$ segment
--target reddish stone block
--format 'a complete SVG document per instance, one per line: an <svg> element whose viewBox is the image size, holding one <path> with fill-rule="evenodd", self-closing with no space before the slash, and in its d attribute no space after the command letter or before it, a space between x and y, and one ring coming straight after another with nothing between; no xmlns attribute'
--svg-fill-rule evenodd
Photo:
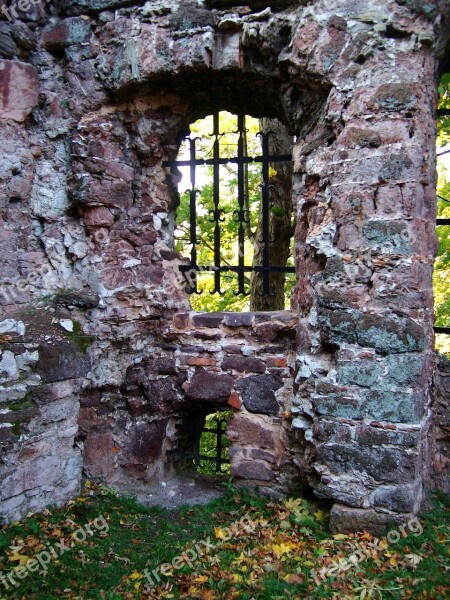
<svg viewBox="0 0 450 600"><path fill-rule="evenodd" d="M216 366L217 362L216 359L212 358L204 357L191 357L187 359L187 364L190 366Z"/></svg>
<svg viewBox="0 0 450 600"><path fill-rule="evenodd" d="M228 400L228 405L237 410L241 410L240 409L242 405L242 401L239 394L236 392L232 392Z"/></svg>
<svg viewBox="0 0 450 600"><path fill-rule="evenodd" d="M111 432L99 435L89 436L84 443L84 467L88 476L106 478L112 473L114 464L114 455L113 450L114 444Z"/></svg>
<svg viewBox="0 0 450 600"><path fill-rule="evenodd" d="M173 326L177 329L185 329L189 327L190 323L190 317L189 313L176 313L173 317Z"/></svg>
<svg viewBox="0 0 450 600"><path fill-rule="evenodd" d="M379 86L373 98L373 107L378 110L380 109L389 112L398 112L402 110L410 110L414 108L417 103L416 88L417 86L403 82L399 83L386 83Z"/></svg>
<svg viewBox="0 0 450 600"><path fill-rule="evenodd" d="M267 448L271 449L275 447L277 443L275 430L273 426L250 417L244 416L245 412L233 416L228 424L227 434L230 440L234 442L238 442L244 444L250 444L259 448Z"/></svg>
<svg viewBox="0 0 450 600"><path fill-rule="evenodd" d="M107 227L111 226L114 222L114 218L110 210L105 207L97 207L86 210L84 215L85 221L87 227Z"/></svg>
<svg viewBox="0 0 450 600"><path fill-rule="evenodd" d="M84 195L79 195L79 199L86 204L113 206L119 208L128 208L132 206L134 194L130 183L124 181L113 179L105 178L101 180L91 179Z"/></svg>
<svg viewBox="0 0 450 600"><path fill-rule="evenodd" d="M382 427L363 425L356 426L355 437L356 442L362 446L379 446L384 445L409 447L413 448L417 447L420 441L420 431L412 432L406 432L397 429L395 425L391 424L387 424Z"/></svg>
<svg viewBox="0 0 450 600"><path fill-rule="evenodd" d="M276 367L283 368L288 366L287 359L285 358L272 357L268 357L266 361L267 366L270 367Z"/></svg>
<svg viewBox="0 0 450 600"><path fill-rule="evenodd" d="M19 122L23 122L37 105L39 93L39 82L37 69L30 65L15 61L0 60L0 119L10 119Z"/></svg>
<svg viewBox="0 0 450 600"><path fill-rule="evenodd" d="M132 271L118 267L104 269L101 273L102 283L107 289L114 289L120 287L126 286L132 284Z"/></svg>
<svg viewBox="0 0 450 600"><path fill-rule="evenodd" d="M255 331L256 336L263 341L268 342L272 342L285 336L294 337L296 331L295 327L291 327L286 324L283 324L279 322L270 321L256 326Z"/></svg>

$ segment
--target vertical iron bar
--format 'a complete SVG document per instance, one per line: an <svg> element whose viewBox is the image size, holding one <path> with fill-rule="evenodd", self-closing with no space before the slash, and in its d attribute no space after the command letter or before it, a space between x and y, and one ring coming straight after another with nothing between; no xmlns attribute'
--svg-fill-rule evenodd
<svg viewBox="0 0 450 600"><path fill-rule="evenodd" d="M197 292L197 251L196 247L197 241L196 204L196 197L197 193L196 186L196 163L195 165L196 156L195 139L190 139L190 181L191 185L190 194L190 232L191 254L191 267L189 281L191 292Z"/></svg>
<svg viewBox="0 0 450 600"><path fill-rule="evenodd" d="M222 438L222 420L217 419L216 424L217 422L216 431L217 440L216 449L216 472L220 472L221 470L221 466Z"/></svg>
<svg viewBox="0 0 450 600"><path fill-rule="evenodd" d="M220 154L219 135L220 137L219 122L219 114L217 111L214 115L214 138L213 156L214 160L213 171L213 188L214 218L215 223L214 232L214 265L216 268L214 272L214 289L213 293L221 293L220 284L221 286L220 257L220 213L219 209L220 197L220 166L219 164Z"/></svg>
<svg viewBox="0 0 450 600"><path fill-rule="evenodd" d="M270 133L262 133L262 202L263 246L263 273L263 295L270 295L270 242L269 219L269 137Z"/></svg>
<svg viewBox="0 0 450 600"><path fill-rule="evenodd" d="M201 438L203 431L203 423L200 427L200 423L196 420L194 421L195 433L195 457L194 461L195 465L196 468L200 467L201 462L200 459L200 444Z"/></svg>
<svg viewBox="0 0 450 600"><path fill-rule="evenodd" d="M238 130L239 134L238 147L238 201L239 206L238 217L239 226L238 233L238 265L240 270L238 272L238 294L245 294L244 282L245 284L244 273L245 259L244 254L245 232L244 228L245 210L245 167L243 162L245 151L245 115L241 114L238 117Z"/></svg>

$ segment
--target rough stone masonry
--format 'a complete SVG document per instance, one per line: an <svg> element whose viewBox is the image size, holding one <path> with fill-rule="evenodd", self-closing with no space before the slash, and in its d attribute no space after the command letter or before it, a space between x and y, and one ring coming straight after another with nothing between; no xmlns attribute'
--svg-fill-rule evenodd
<svg viewBox="0 0 450 600"><path fill-rule="evenodd" d="M125 491L147 492L177 467L166 451L178 447L177 424L195 414L232 407L234 413L228 429L232 474L235 481L277 496L306 488L331 501L334 530L378 529L387 523L404 521L417 512L430 488L448 489L448 366L442 358L437 376L433 340L432 268L436 248L435 119L438 74L449 69L450 10L448 0L348 0L206 1L60 0L16 3L0 1L0 236L2 261L0 291L0 514L4 520L17 519L50 503L63 503L77 493L83 474ZM196 314L190 308L178 266L186 261L173 250L178 177L163 162L174 159L191 122L218 109L280 119L295 137L293 189L297 283L288 313Z"/></svg>

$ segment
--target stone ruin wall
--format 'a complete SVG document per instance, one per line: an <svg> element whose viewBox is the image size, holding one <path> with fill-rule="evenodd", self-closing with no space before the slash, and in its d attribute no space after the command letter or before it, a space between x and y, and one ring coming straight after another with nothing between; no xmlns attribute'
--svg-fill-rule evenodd
<svg viewBox="0 0 450 600"><path fill-rule="evenodd" d="M0 21L1 221L2 269L0 339L0 511L5 520L72 498L85 475L127 491L147 491L174 469L165 451L177 445L175 424L191 410L233 406L234 414L228 431L234 480L277 494L307 487L333 503L332 526L343 531L360 527L373 529L417 512L427 487L448 487L445 441L447 384L445 366L437 379L436 422L430 435L434 365L431 277L435 248L435 123L437 63L444 58L450 21L447 1L424 4L413 0L329 0L238 3L185 1L57 0L35 5L18 21ZM192 314L178 268L183 259L172 250L177 176L162 165L174 157L190 122L219 108L282 119L295 136L293 198L297 219L295 238L297 281L290 314Z"/></svg>

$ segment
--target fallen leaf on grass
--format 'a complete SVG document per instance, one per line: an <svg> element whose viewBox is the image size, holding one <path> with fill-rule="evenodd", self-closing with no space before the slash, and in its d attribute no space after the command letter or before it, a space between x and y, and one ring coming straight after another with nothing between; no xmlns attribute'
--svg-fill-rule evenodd
<svg viewBox="0 0 450 600"><path fill-rule="evenodd" d="M19 551L23 549L23 546L10 546L11 553L7 555L10 562L13 562L18 561L21 566L26 564L29 561L30 557L26 555L20 553Z"/></svg>
<svg viewBox="0 0 450 600"><path fill-rule="evenodd" d="M415 567L423 560L423 557L420 556L416 554L410 553L412 554L406 554L405 557L412 566Z"/></svg>
<svg viewBox="0 0 450 600"><path fill-rule="evenodd" d="M294 574L289 574L283 579L286 581L290 584L303 584L305 580L304 577L298 575L293 573Z"/></svg>

